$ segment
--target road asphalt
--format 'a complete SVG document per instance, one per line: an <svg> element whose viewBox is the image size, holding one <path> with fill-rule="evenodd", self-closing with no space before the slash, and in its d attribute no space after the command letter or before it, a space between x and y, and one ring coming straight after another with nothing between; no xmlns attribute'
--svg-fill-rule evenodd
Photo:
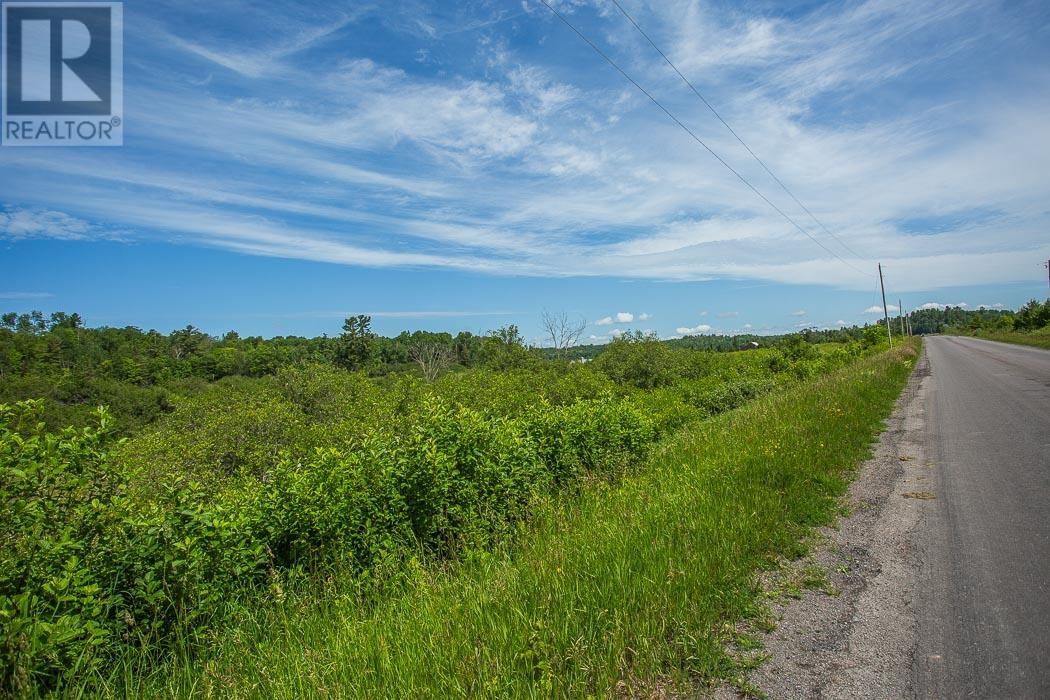
<svg viewBox="0 0 1050 700"><path fill-rule="evenodd" d="M935 494L912 536L922 561L915 604L918 638L913 660L913 688L918 697L1050 698L1050 351L961 337L929 337L925 342L931 377L926 393L925 427L926 455L936 479Z"/></svg>

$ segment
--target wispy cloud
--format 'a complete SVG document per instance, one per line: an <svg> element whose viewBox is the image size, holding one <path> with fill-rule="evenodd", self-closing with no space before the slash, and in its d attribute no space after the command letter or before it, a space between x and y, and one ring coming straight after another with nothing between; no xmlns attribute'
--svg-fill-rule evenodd
<svg viewBox="0 0 1050 700"><path fill-rule="evenodd" d="M65 240L81 240L89 237L95 228L87 222L62 212L34 209L16 208L0 212L0 237L17 240L31 238L49 238Z"/></svg>
<svg viewBox="0 0 1050 700"><path fill-rule="evenodd" d="M336 319L359 315L364 315L376 318L397 318L412 319L445 318L492 317L510 316L521 312L502 310L382 310L372 311L357 309L359 310L331 311L308 311L269 315L270 317L291 318L319 318L323 319L332 318Z"/></svg>
<svg viewBox="0 0 1050 700"><path fill-rule="evenodd" d="M706 333L712 330L712 326L705 324L701 324L691 327L684 326L675 328L675 332L679 335L683 336L688 335L693 335L702 333Z"/></svg>
<svg viewBox="0 0 1050 700"><path fill-rule="evenodd" d="M33 300L53 298L56 295L46 292L0 292L0 299L9 300Z"/></svg>
<svg viewBox="0 0 1050 700"><path fill-rule="evenodd" d="M285 60L317 44L343 29L358 17L353 14L339 12L323 23L315 24L299 22L288 26L288 18L272 16L268 21L283 24L280 38L267 45L255 43L249 47L231 47L228 41L216 41L212 46L195 39L189 39L162 29L154 28L155 38L169 46L233 72L244 77L254 79L270 77L276 74L287 75L290 69Z"/></svg>
<svg viewBox="0 0 1050 700"><path fill-rule="evenodd" d="M863 274L833 258L777 215L598 61L581 70L575 39L537 12L522 25L507 12L469 6L337 9L233 2L207 10L211 19L228 15L229 27L190 32L174 13L145 22L134 87L139 145L120 154L29 153L7 156L0 235L9 240L45 237L82 240L118 236L217 247L246 254L372 267L428 267L506 275L682 280L743 279L870 290L875 261L854 256L813 226L633 34L623 32L622 20L574 2L587 29L735 166ZM763 158L839 238L863 255L892 250L882 260L898 292L1031 279L1031 259L1050 257L1047 172L1050 168L1050 83L1038 71L959 86L954 76L991 55L1044 56L1035 37L1010 14L981 2L871 0L781 12L680 0L641 8L643 22ZM375 30L366 19L428 54L425 66L344 39ZM452 38L457 27L479 32L465 49ZM951 217L952 227L924 226L932 217ZM545 50L532 51L539 32Z"/></svg>

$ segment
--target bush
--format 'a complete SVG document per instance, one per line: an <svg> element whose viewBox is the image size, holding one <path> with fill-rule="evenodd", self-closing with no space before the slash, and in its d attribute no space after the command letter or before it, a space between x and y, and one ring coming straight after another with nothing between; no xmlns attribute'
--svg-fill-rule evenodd
<svg viewBox="0 0 1050 700"><path fill-rule="evenodd" d="M602 372L615 382L622 385L630 385L642 389L651 389L672 384L681 379L701 376L706 372L707 354L674 348L660 341L654 336L648 336L638 333L631 335L626 335L612 342L593 362L594 368Z"/></svg>
<svg viewBox="0 0 1050 700"><path fill-rule="evenodd" d="M640 459L655 436L654 423L625 400L588 400L562 406L539 405L528 412L523 421L525 435L535 444L555 483L561 485L576 479L584 472L611 469Z"/></svg>
<svg viewBox="0 0 1050 700"><path fill-rule="evenodd" d="M549 485L551 466L542 461L534 443L525 439L517 422L502 418L487 418L472 410L453 407L443 401L431 399L424 404L418 424L393 444L395 478L405 503L407 519L418 542L432 551L445 555L454 553L465 543L480 544L512 523L524 517L528 504Z"/></svg>
<svg viewBox="0 0 1050 700"><path fill-rule="evenodd" d="M323 365L284 367L270 378L227 377L211 385L188 379L175 411L129 441L116 442L109 413L97 414L94 427L45 433L39 401L0 407L0 653L0 692L15 694L61 689L71 679L81 683L131 647L157 656L208 637L231 611L335 575L366 582L408 558L453 558L504 538L523 520L538 497L638 464L656 438L692 420L730 410L793 379L829 371L862 352L858 344L815 351L810 346L717 355L675 349L639 335L613 345L591 365L550 364L502 371L469 369L426 383L413 373L376 378ZM533 357L516 343L493 338L485 341L510 357Z"/></svg>
<svg viewBox="0 0 1050 700"><path fill-rule="evenodd" d="M99 411L97 428L68 429L58 434L45 434L39 418L43 403L35 401L0 407L0 498L5 506L0 511L0 680L0 691L18 695L61 675L87 674L99 668L104 658L99 651L112 642L113 631L104 622L115 603L115 595L95 565L99 555L96 544L111 525L115 515L108 505L121 494L124 483L107 468L107 452L111 445L112 420L105 411Z"/></svg>
<svg viewBox="0 0 1050 700"><path fill-rule="evenodd" d="M141 437L131 455L189 465L193 473L129 471L109 457L111 420L103 411L98 428L45 435L36 419L39 402L0 407L0 495L8 506L0 517L4 540L0 556L0 653L4 664L3 689L16 694L32 688L60 688L68 678L91 675L128 644L160 651L180 639L191 643L203 636L242 598L262 589L280 597L287 583L319 571L361 573L389 554L418 551L444 558L499 538L524 517L536 496L590 473L619 468L642 458L654 437L653 424L626 400L600 399L555 406L545 402L515 418L489 416L432 396L420 395L407 431L375 432L351 444L294 454L280 447L295 424L298 408L264 402L224 411L212 395L192 404L195 410L157 432L165 438ZM246 464L267 467L232 480L196 480L197 473L243 439L250 429ZM188 439L187 458L167 454L179 433ZM131 478L148 478L150 499L129 497L145 487ZM286 426L276 433L267 432L269 423Z"/></svg>
<svg viewBox="0 0 1050 700"><path fill-rule="evenodd" d="M242 477L259 479L276 463L282 451L302 452L310 437L307 419L303 412L282 397L271 384L237 378L223 380L201 395L181 400L174 413L161 422L157 428L127 442L119 451L119 460L124 469L137 475L136 482L150 492L174 481L193 480L214 489Z"/></svg>
<svg viewBox="0 0 1050 700"><path fill-rule="evenodd" d="M712 416L737 408L757 397L770 392L776 387L776 382L770 379L757 380L753 379L739 379L734 381L721 382L703 389L686 392L686 400L707 415Z"/></svg>
<svg viewBox="0 0 1050 700"><path fill-rule="evenodd" d="M1034 299L1032 299L1018 310L1014 318L1013 323L1015 330L1030 331L1038 330L1050 325L1050 298L1042 303Z"/></svg>

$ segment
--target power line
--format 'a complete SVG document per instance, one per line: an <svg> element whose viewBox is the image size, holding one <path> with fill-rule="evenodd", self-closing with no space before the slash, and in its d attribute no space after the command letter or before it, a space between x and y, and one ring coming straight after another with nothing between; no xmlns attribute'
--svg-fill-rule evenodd
<svg viewBox="0 0 1050 700"><path fill-rule="evenodd" d="M547 8L625 78L669 117L674 122L767 204L798 230L824 250L844 264L861 274L867 274L837 254L808 232L760 191L754 185L735 169L671 112L658 100L636 81L610 57L605 53L563 15L559 12L546 0L540 0Z"/></svg>
<svg viewBox="0 0 1050 700"><path fill-rule="evenodd" d="M859 258L864 258L828 229L798 198L752 149L687 78L623 7L618 0L610 0L624 16L648 42L688 87L737 140L763 169L818 226L829 236L835 240L853 255Z"/></svg>

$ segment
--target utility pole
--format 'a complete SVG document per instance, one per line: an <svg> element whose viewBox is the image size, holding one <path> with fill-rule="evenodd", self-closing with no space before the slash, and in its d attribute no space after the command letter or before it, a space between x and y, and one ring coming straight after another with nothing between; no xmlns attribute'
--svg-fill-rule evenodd
<svg viewBox="0 0 1050 700"><path fill-rule="evenodd" d="M890 347L892 348L892 333L888 316L888 308L887 308L885 292L881 263L878 263L878 268L880 280L880 285L882 293L882 297L884 313L884 318L887 330L888 338Z"/></svg>
<svg viewBox="0 0 1050 700"><path fill-rule="evenodd" d="M1047 268L1048 272L1048 284L1050 284L1050 260L1049 260L1043 265Z"/></svg>
<svg viewBox="0 0 1050 700"><path fill-rule="evenodd" d="M904 312L901 298L898 302L899 310L899 316L901 328L901 335L903 338L906 334L905 329Z"/></svg>

